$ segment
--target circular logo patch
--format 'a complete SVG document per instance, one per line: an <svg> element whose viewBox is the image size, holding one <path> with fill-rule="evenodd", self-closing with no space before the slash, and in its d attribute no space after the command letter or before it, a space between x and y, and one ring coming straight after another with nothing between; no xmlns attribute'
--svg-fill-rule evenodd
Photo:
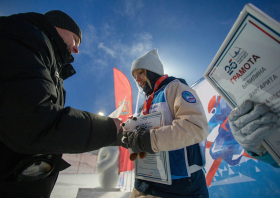
<svg viewBox="0 0 280 198"><path fill-rule="evenodd" d="M196 101L195 97L194 97L192 93L191 95L191 93L187 91L183 91L182 94L183 99L188 102L191 103L195 103Z"/></svg>

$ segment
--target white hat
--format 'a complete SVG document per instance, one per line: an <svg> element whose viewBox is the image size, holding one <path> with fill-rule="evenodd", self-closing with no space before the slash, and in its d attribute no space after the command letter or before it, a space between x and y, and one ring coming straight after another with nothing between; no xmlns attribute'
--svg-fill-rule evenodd
<svg viewBox="0 0 280 198"><path fill-rule="evenodd" d="M131 73L133 77L133 71L137 69L146 69L155 73L161 76L164 75L164 70L163 65L159 57L157 49L153 49L142 56L133 61L131 69Z"/></svg>

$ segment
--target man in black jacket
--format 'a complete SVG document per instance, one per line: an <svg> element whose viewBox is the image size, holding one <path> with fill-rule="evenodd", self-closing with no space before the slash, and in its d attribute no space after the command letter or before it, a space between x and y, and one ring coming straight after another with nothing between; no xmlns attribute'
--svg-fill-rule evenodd
<svg viewBox="0 0 280 198"><path fill-rule="evenodd" d="M0 105L0 197L49 197L57 178L58 172L70 166L61 157L63 153L81 153L98 149L105 146L116 145L117 134L120 128L120 121L69 107L64 107L65 101L65 92L62 81L76 73L70 62L75 61L71 53L79 53L78 47L82 39L82 33L79 27L73 19L62 11L54 10L44 14L32 13L17 14L6 17L0 17Z"/></svg>

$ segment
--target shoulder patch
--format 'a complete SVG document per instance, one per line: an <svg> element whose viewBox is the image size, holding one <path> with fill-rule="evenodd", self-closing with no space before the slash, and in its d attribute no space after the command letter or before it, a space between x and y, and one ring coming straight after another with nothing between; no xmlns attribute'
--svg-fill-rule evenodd
<svg viewBox="0 0 280 198"><path fill-rule="evenodd" d="M191 103L195 103L196 101L196 99L193 95L193 94L187 91L183 91L182 94L183 99L188 102Z"/></svg>

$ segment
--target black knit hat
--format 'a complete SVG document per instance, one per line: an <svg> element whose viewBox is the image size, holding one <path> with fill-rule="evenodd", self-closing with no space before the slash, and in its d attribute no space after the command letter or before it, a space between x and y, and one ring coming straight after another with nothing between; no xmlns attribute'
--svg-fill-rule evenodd
<svg viewBox="0 0 280 198"><path fill-rule="evenodd" d="M70 16L63 12L59 10L53 10L45 13L44 16L46 16L52 25L53 25L60 28L68 30L74 33L78 36L80 37L80 43L82 39L82 32L78 25Z"/></svg>

